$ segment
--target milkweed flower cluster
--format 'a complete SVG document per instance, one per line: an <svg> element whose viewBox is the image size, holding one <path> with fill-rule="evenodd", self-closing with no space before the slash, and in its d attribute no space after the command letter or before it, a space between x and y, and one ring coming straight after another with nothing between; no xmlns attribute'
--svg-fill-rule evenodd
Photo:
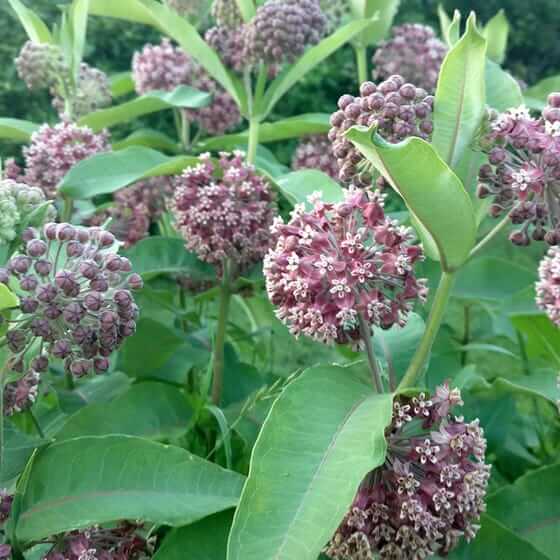
<svg viewBox="0 0 560 560"><path fill-rule="evenodd" d="M384 464L369 474L362 483L348 513L326 549L326 555L335 560L375 559L388 560L416 560L430 557L435 554L446 556L464 536L469 542L477 534L480 515L485 511L485 498L491 466L485 464L486 442L478 420L468 423L450 413L454 406L463 404L459 391L444 385L437 388L432 398L423 393L411 398L399 397L394 403L392 422L386 432L388 449Z"/></svg>
<svg viewBox="0 0 560 560"><path fill-rule="evenodd" d="M26 84L29 90L46 89L52 87L57 81L62 80L67 71L67 69L61 49L57 46L46 43L36 43L28 40L23 46L18 56L15 60L16 69L19 76Z"/></svg>
<svg viewBox="0 0 560 560"><path fill-rule="evenodd" d="M247 61L245 49L244 26L234 28L225 26L216 26L211 28L206 32L205 37L206 42L217 52L223 64L238 73L242 73L247 64Z"/></svg>
<svg viewBox="0 0 560 560"><path fill-rule="evenodd" d="M315 135L310 137L302 139L295 150L292 162L292 167L294 170L307 169L317 169L328 175L332 178L338 180L339 170L332 146L326 135Z"/></svg>
<svg viewBox="0 0 560 560"><path fill-rule="evenodd" d="M237 4L236 0L214 0L212 4L211 11L212 16L219 27L232 28L236 28L242 26L243 22L243 18Z"/></svg>
<svg viewBox="0 0 560 560"><path fill-rule="evenodd" d="M320 5L321 9L327 20L327 33L329 34L334 32L341 24L344 20L346 16L349 16L351 12L348 0L321 0Z"/></svg>
<svg viewBox="0 0 560 560"><path fill-rule="evenodd" d="M388 40L381 43L373 56L373 80L386 79L397 73L402 76L408 81L431 92L435 91L441 66L449 48L436 37L432 28L421 24L408 23L392 28L392 37Z"/></svg>
<svg viewBox="0 0 560 560"><path fill-rule="evenodd" d="M153 556L153 545L138 532L143 526L126 521L120 523L114 528L105 528L94 526L84 530L72 531L60 536L52 550L47 553L43 560L147 560Z"/></svg>
<svg viewBox="0 0 560 560"><path fill-rule="evenodd" d="M24 180L29 184L41 188L47 198L51 199L56 197L56 187L69 170L80 161L98 153L110 151L109 136L107 132L94 133L89 127L81 126L68 122L62 122L52 126L45 124L32 134L30 144L22 150L25 160L25 171Z"/></svg>
<svg viewBox="0 0 560 560"><path fill-rule="evenodd" d="M423 89L406 82L400 75L395 75L377 85L371 82L364 82L360 88L360 97L344 94L338 101L339 110L331 116L331 128L329 132L329 138L333 146L333 151L340 169L339 178L342 182L364 188L371 184L371 174L363 168L363 156L345 136L346 131L355 125L370 126L374 124L378 125L378 133L388 142L397 143L412 135L429 140L433 129L432 121L433 97Z"/></svg>
<svg viewBox="0 0 560 560"><path fill-rule="evenodd" d="M336 204L324 203L318 194L309 198L314 207L307 213L302 205L296 206L287 224L278 218L272 230L276 243L266 256L264 266L267 292L279 319L287 325L294 336L305 335L325 343L354 343L371 333L362 333L361 324L387 329L396 324L403 326L416 300L424 301L427 294L425 281L416 278L413 267L423 256L422 248L412 244L412 231L385 217L383 206L383 195L376 191L347 190L343 201Z"/></svg>
<svg viewBox="0 0 560 560"><path fill-rule="evenodd" d="M36 378L47 369L51 358L63 360L66 370L78 378L93 371L99 374L108 371L110 355L135 331L138 309L131 292L143 286L140 276L131 272L131 262L116 254L115 237L101 228L78 228L66 223L48 223L41 232L31 228L24 231L25 251L9 260L6 268L0 269L0 281L14 289L19 298L19 315L8 321L7 342L13 357L12 370ZM29 384L31 377L22 379Z"/></svg>
<svg viewBox="0 0 560 560"><path fill-rule="evenodd" d="M154 90L171 91L181 85L188 85L213 94L213 101L209 106L198 109L188 109L184 110L188 118L212 135L221 134L241 122L241 116L234 99L200 66L178 47L174 46L169 39L164 38L160 45L146 44L142 51L134 54L133 61L133 77L137 93L144 94Z"/></svg>
<svg viewBox="0 0 560 560"><path fill-rule="evenodd" d="M544 311L545 311L553 323L560 327L560 247L552 247L542 261L539 267L539 280L536 285L537 305Z"/></svg>
<svg viewBox="0 0 560 560"><path fill-rule="evenodd" d="M32 187L9 179L0 180L0 246L14 241L22 229L27 225L40 226L47 221L51 221L56 217L56 212L52 204L48 204L42 213L40 209L45 206L46 200L42 190L36 187Z"/></svg>
<svg viewBox="0 0 560 560"><path fill-rule="evenodd" d="M513 224L520 227L509 236L515 245L528 245L532 240L545 241L550 245L560 245L560 93L552 93L548 99L548 105L538 119L532 117L529 110L523 106L498 114L491 115L489 130L481 139L482 149L488 153L489 163L482 166L479 173L478 195L482 198L493 198L489 213L495 218L507 213Z"/></svg>
<svg viewBox="0 0 560 560"><path fill-rule="evenodd" d="M238 268L244 268L261 260L269 247L269 228L272 224L276 213L275 198L266 180L255 172L254 166L246 163L242 152L235 152L231 154L221 152L219 162L213 163L208 154L202 155L197 166L186 169L181 176L176 179L174 196L171 205L177 226L185 240L187 249L196 253L200 259L212 264L219 265L227 258L235 262Z"/></svg>
<svg viewBox="0 0 560 560"><path fill-rule="evenodd" d="M1 531L2 527L7 520L10 515L11 510L13 501L13 495L9 494L8 489L0 489L0 537L2 533ZM0 560L8 560L12 557L11 552L11 546L7 544L0 544Z"/></svg>

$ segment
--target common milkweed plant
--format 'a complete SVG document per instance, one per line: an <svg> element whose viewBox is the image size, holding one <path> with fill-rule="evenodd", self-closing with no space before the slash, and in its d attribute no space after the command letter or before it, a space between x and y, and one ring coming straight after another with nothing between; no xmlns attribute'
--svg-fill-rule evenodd
<svg viewBox="0 0 560 560"><path fill-rule="evenodd" d="M560 358L560 93L553 92L554 77L529 88L504 69L509 24L503 11L485 23L439 9L440 31L415 23L392 26L399 0L74 0L61 7L59 20L48 25L23 0L8 0L29 38L12 64L32 95L41 90L53 100L47 123L0 118L0 137L8 142L0 179L0 558L63 560L125 559L290 560L557 559L560 530L560 450L557 383ZM341 47L357 69L355 91L341 91L334 111L274 119L276 103ZM111 77L84 58L89 18L111 17L158 29L162 40L144 45L121 72ZM291 170L276 158L276 145L296 139Z"/></svg>

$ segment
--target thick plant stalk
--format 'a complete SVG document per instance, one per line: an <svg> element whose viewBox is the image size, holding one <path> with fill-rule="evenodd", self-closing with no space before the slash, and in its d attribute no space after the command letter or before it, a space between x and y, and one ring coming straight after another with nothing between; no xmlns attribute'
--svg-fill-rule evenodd
<svg viewBox="0 0 560 560"><path fill-rule="evenodd" d="M253 117L249 121L249 137L247 159L248 163L253 164L255 163L259 138L260 121Z"/></svg>
<svg viewBox="0 0 560 560"><path fill-rule="evenodd" d="M370 330L365 319L361 313L359 313L358 317L360 328L360 333L365 345L370 371L372 375L373 383L378 393L383 393L383 388L380 373L377 361L369 334Z"/></svg>
<svg viewBox="0 0 560 560"><path fill-rule="evenodd" d="M365 47L355 47L354 49L355 51L359 85L367 81L368 81L368 72L367 55L367 51Z"/></svg>
<svg viewBox="0 0 560 560"><path fill-rule="evenodd" d="M423 337L420 343L405 375L398 386L399 390L414 386L423 371L430 354L435 339L439 331L445 310L450 297L454 281L454 274L449 272L444 271L442 274Z"/></svg>

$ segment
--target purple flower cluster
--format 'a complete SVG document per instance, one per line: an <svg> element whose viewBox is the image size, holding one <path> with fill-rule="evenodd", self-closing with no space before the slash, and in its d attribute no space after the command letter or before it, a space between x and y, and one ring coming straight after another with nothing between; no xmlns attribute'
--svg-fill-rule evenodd
<svg viewBox="0 0 560 560"><path fill-rule="evenodd" d="M327 33L330 34L334 32L341 24L344 20L346 16L349 16L351 12L348 0L321 0L320 5L327 21Z"/></svg>
<svg viewBox="0 0 560 560"><path fill-rule="evenodd" d="M109 369L109 356L122 344L123 340L135 333L138 309L130 292L143 286L140 276L131 272L131 265L128 259L118 256L115 250L115 236L100 228L78 228L66 223L58 224L50 223L45 225L42 232L29 228L22 234L26 244L25 253L12 257L5 268L0 269L0 282L11 286L19 297L19 315L9 321L6 339L13 356L12 370L28 374L23 378L26 387L34 386L36 374L46 371L51 358L63 360L66 371L79 378L93 371L101 375ZM38 356L30 358L37 348L41 348Z"/></svg>
<svg viewBox="0 0 560 560"><path fill-rule="evenodd" d="M46 43L36 43L28 40L23 46L18 56L15 60L16 69L20 78L25 81L27 87L31 90L42 89L46 89L51 87L63 79L67 72L67 69L61 49L57 46Z"/></svg>
<svg viewBox="0 0 560 560"><path fill-rule="evenodd" d="M413 269L414 264L423 258L422 248L412 244L412 231L387 218L384 213L382 193L351 189L346 192L344 201L336 204L323 203L319 193L309 198L314 208L307 213L302 205L297 205L287 225L279 218L272 228L277 243L265 258L264 267L267 291L272 304L277 307L276 316L287 325L293 335L303 334L325 343L353 343L372 333L363 333L363 328L375 325L387 329L396 324L404 326L409 312L417 299L424 301L427 294L425 281L416 279Z"/></svg>
<svg viewBox="0 0 560 560"><path fill-rule="evenodd" d="M435 92L440 69L448 50L447 46L435 36L433 29L425 25L408 23L400 26L394 27L392 31L392 38L380 44L373 57L374 70L373 75L374 80L388 78L397 73L402 76L408 81L414 83L430 92Z"/></svg>
<svg viewBox="0 0 560 560"><path fill-rule="evenodd" d="M406 82L403 77L395 75L377 85L371 82L364 82L360 88L360 96L343 95L338 102L339 110L331 116L331 128L329 138L333 145L333 151L340 169L339 178L342 182L364 188L370 186L372 179L370 171L363 167L365 163L361 154L345 136L347 130L356 125L369 126L377 124L379 134L389 143L397 143L412 135L425 139L429 139L433 129L432 121L433 97L428 95L425 90Z"/></svg>
<svg viewBox="0 0 560 560"><path fill-rule="evenodd" d="M4 415L9 416L29 409L37 399L40 380L40 372L31 369L20 378L15 381L9 382L4 386Z"/></svg>
<svg viewBox="0 0 560 560"><path fill-rule="evenodd" d="M508 212L512 223L520 227L509 236L514 244L524 246L530 244L531 240L545 241L550 245L560 245L560 93L552 93L548 99L548 105L544 110L541 118L533 118L528 109L524 106L491 116L490 129L481 140L482 147L488 153L489 163L482 166L479 173L478 196L482 198L492 197L490 213L494 218Z"/></svg>
<svg viewBox="0 0 560 560"><path fill-rule="evenodd" d="M142 525L125 521L120 523L114 528L104 528L95 526L85 530L68 532L57 539L51 551L47 553L43 560L147 560L152 557L153 552L151 543L138 533Z"/></svg>
<svg viewBox="0 0 560 560"><path fill-rule="evenodd" d="M0 529L7 520L10 514L13 501L13 495L9 494L6 489L0 489ZM11 546L7 544L0 544L0 560L10 560L11 556ZM0 537L2 533L0 530Z"/></svg>
<svg viewBox="0 0 560 560"><path fill-rule="evenodd" d="M171 91L181 85L188 85L213 94L213 101L209 106L194 110L184 110L191 121L197 122L200 127L212 135L221 134L241 122L241 116L238 108L233 98L197 64L180 49L172 44L169 39L163 39L160 45L147 44L141 52L134 53L133 62L133 76L136 86L137 93L142 94L155 90Z"/></svg>
<svg viewBox="0 0 560 560"><path fill-rule="evenodd" d="M235 28L224 26L216 26L211 28L206 32L205 37L206 42L217 52L223 64L238 73L242 73L247 64L245 48L244 25Z"/></svg>
<svg viewBox="0 0 560 560"><path fill-rule="evenodd" d="M420 560L436 554L444 557L455 547L463 536L468 540L473 539L479 529L478 523L481 513L485 511L485 498L491 466L484 464L486 443L478 420L468 423L461 418L450 415L450 411L455 405L463 405L459 391L444 385L438 388L431 399L424 392L412 398L400 397L394 402L392 423L386 432L388 449L384 465L369 473L362 483L350 509L325 551L330 558L337 560L373 559L388 560Z"/></svg>
<svg viewBox="0 0 560 560"><path fill-rule="evenodd" d="M560 328L560 247L552 247L541 262L539 268L539 280L536 285L537 305L546 312L550 319Z"/></svg>
<svg viewBox="0 0 560 560"><path fill-rule="evenodd" d="M208 154L202 155L197 166L186 169L181 176L176 179L175 193L171 204L177 227L185 239L187 249L196 253L201 260L220 266L225 259L231 259L240 268L246 267L262 259L269 247L270 234L269 229L276 214L276 206L273 194L266 180L255 172L254 167L244 162L244 153L236 152L233 154L221 153L219 163L213 163Z"/></svg>
<svg viewBox="0 0 560 560"><path fill-rule="evenodd" d="M80 161L95 154L110 150L107 132L94 133L89 127L81 127L71 122L61 122L54 126L45 124L32 134L30 145L24 148L23 152L26 166L24 179L26 183L41 188L47 198L54 198L56 194L56 187L69 170Z"/></svg>
<svg viewBox="0 0 560 560"><path fill-rule="evenodd" d="M296 149L292 161L292 167L294 170L307 169L317 169L328 175L333 179L338 180L339 170L336 159L334 156L332 145L326 135L314 135L301 140Z"/></svg>

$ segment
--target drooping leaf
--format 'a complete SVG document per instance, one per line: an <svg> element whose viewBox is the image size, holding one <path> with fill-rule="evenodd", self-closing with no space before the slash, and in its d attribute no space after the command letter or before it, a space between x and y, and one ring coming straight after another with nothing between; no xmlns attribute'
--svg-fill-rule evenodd
<svg viewBox="0 0 560 560"><path fill-rule="evenodd" d="M134 146L141 146L178 155L180 151L178 142L166 134L157 130L146 128L135 130L135 131L125 138L121 140L112 143L113 150L120 150Z"/></svg>
<svg viewBox="0 0 560 560"><path fill-rule="evenodd" d="M483 34L488 42L488 49L487 53L489 58L498 64L503 64L506 55L509 31L509 23L503 8L498 13L489 20L483 30Z"/></svg>
<svg viewBox="0 0 560 560"><path fill-rule="evenodd" d="M504 111L513 107L517 107L523 103L523 97L520 86L517 80L493 61L487 59L485 75L486 87L486 101L488 106L499 111Z"/></svg>
<svg viewBox="0 0 560 560"><path fill-rule="evenodd" d="M434 128L432 144L445 162L465 181L466 177L461 174L466 159L471 157L472 150L470 146L479 130L485 111L485 88L484 77L486 42L477 30L475 17L472 13L467 22L467 31L446 56L440 72L434 106Z"/></svg>
<svg viewBox="0 0 560 560"><path fill-rule="evenodd" d="M32 134L39 129L39 125L36 124L29 121L7 118L0 118L0 139L16 142L21 142L25 143L29 142Z"/></svg>
<svg viewBox="0 0 560 560"><path fill-rule="evenodd" d="M5 486L11 481L21 474L27 462L35 449L47 443L41 438L29 435L21 431L8 419L4 419L4 427L2 464L0 470L0 485Z"/></svg>
<svg viewBox="0 0 560 560"><path fill-rule="evenodd" d="M52 43L52 36L47 26L35 12L27 7L19 0L9 0L10 5L16 13L30 40L36 43Z"/></svg>
<svg viewBox="0 0 560 560"><path fill-rule="evenodd" d="M364 476L383 462L386 450L384 431L391 419L392 395L374 395L371 387L346 369L332 366L310 368L287 387L273 406L254 448L249 474L234 520L228 544L228 560L261 560L265 558L280 560L315 560L344 516Z"/></svg>
<svg viewBox="0 0 560 560"><path fill-rule="evenodd" d="M303 203L309 206L307 198L315 192L322 192L324 202L335 203L342 201L344 197L344 193L341 185L324 173L317 170L308 169L296 171L280 177L276 179L276 182L287 199L294 204Z"/></svg>
<svg viewBox="0 0 560 560"><path fill-rule="evenodd" d="M147 522L170 525L176 527L192 523L209 515L234 507L238 500L244 477L208 462L180 448L147 441L140 438L124 436L105 436L101 437L83 437L56 443L39 453L31 471L27 488L21 504L21 512L16 528L17 537L23 542L40 539L73 529L124 519L142 519Z"/></svg>
<svg viewBox="0 0 560 560"><path fill-rule="evenodd" d="M155 90L145 94L135 99L116 106L98 110L83 117L78 121L81 126L89 126L92 130L97 131L130 121L138 117L166 109L173 108L187 108L196 109L210 105L213 95L182 84L171 92Z"/></svg>
<svg viewBox="0 0 560 560"><path fill-rule="evenodd" d="M135 87L134 81L131 72L122 72L110 76L110 80L111 94L113 98L121 97L130 93L134 91Z"/></svg>
<svg viewBox="0 0 560 560"><path fill-rule="evenodd" d="M133 146L120 151L97 154L79 162L65 176L59 185L58 190L63 195L75 199L87 199L99 195L112 193L141 179L156 176L178 174L186 167L197 162L197 158L190 156L169 157L157 151L145 147Z"/></svg>
<svg viewBox="0 0 560 560"><path fill-rule="evenodd" d="M369 129L362 127L353 127L346 133L348 137L360 151L383 175L404 200L414 218L413 223L418 229L428 256L441 260L444 269L453 270L465 262L475 242L476 226L474 211L471 201L459 179L439 156L431 145L418 138L411 138L399 144L389 144L380 137L373 126Z"/></svg>
<svg viewBox="0 0 560 560"><path fill-rule="evenodd" d="M540 110L544 109L547 101L547 98L550 93L560 91L560 75L556 75L544 79L539 82L525 91L524 94L525 101L528 106L533 109Z"/></svg>

